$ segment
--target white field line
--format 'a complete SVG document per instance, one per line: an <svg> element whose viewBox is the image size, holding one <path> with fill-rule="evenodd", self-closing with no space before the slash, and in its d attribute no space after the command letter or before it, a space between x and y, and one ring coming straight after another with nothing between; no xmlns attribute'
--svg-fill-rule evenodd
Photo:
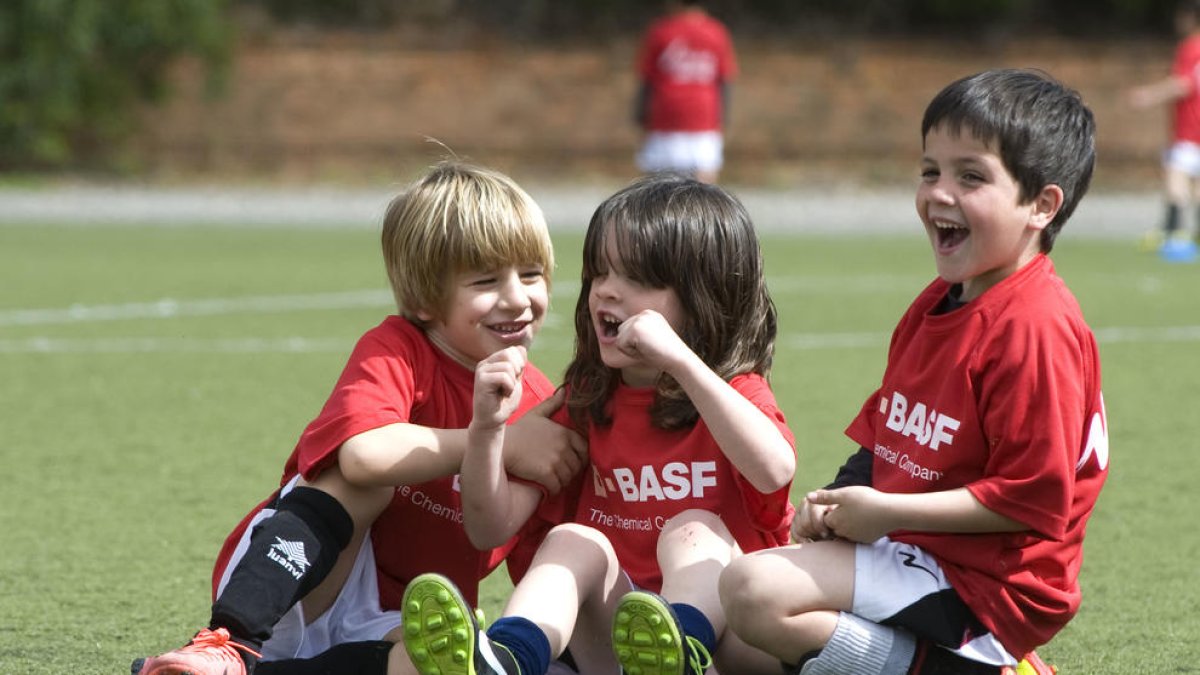
<svg viewBox="0 0 1200 675"><path fill-rule="evenodd" d="M1200 342L1200 325L1188 326L1160 327L1109 327L1092 329L1099 344ZM810 333L783 335L777 342L781 347L803 350L842 349L886 346L890 338L890 333L876 332L863 332L861 333Z"/></svg>
<svg viewBox="0 0 1200 675"><path fill-rule="evenodd" d="M11 326L56 325L123 320L158 319L239 314L258 314L382 307L391 307L394 301L390 293L384 290L364 289L351 291L289 295L275 295L183 300L168 298L145 302L99 305L74 305L63 308L48 308L0 310L0 327ZM782 277L772 280L772 288L779 292L823 292L834 290L844 293L858 292L869 293L895 288L900 281L919 283L908 279L881 276L863 278L849 282L826 282L816 278ZM567 280L554 283L553 295L561 301L578 297L579 281Z"/></svg>
<svg viewBox="0 0 1200 675"><path fill-rule="evenodd" d="M151 302L107 305L75 305L65 308L39 309L20 309L0 311L0 326L21 326L67 324L136 319L153 319L255 313L271 313L389 306L394 302L390 293L376 289L303 295L250 296L239 298L228 298L185 300L166 298Z"/></svg>
<svg viewBox="0 0 1200 675"><path fill-rule="evenodd" d="M125 354L180 353L267 354L292 353L348 353L354 343L354 338L318 338L297 336L278 338L168 338L146 337L84 338L58 338L38 336L24 339L0 339L0 354Z"/></svg>
<svg viewBox="0 0 1200 675"><path fill-rule="evenodd" d="M394 300L387 291L373 289L299 295L280 295L188 300L163 299L151 302L104 305L75 305L64 308L0 310L0 327L69 325L122 320L162 319L240 314L335 310L353 308L390 308ZM0 353L140 353L144 352L290 353L345 351L350 343L347 339L296 336L277 338L161 338L153 337L63 338L36 336L16 339L0 339ZM784 349L809 350L875 348L886 345L890 334L882 332L855 333L806 333L781 335L777 345ZM1172 327L1111 327L1095 329L1097 340L1102 343L1200 342L1200 326L1176 326ZM883 288L895 288L896 277L865 278L850 291L876 292ZM785 277L774 280L791 291L816 289L820 284L802 277ZM578 295L578 281L555 283L554 295L572 298Z"/></svg>
<svg viewBox="0 0 1200 675"><path fill-rule="evenodd" d="M394 301L390 293L382 289L360 289L347 291L306 294L273 295L183 300L167 298L146 302L98 305L74 305L63 308L18 309L0 310L0 327L65 324L138 319L162 319L233 314L272 313L391 307ZM862 294L901 293L908 296L928 282L927 278L920 276L888 275L869 275L843 279L798 275L770 276L768 282L773 295L816 293ZM570 279L554 282L553 295L560 303L573 301L579 294L579 280ZM1160 291L1162 286L1143 279L1143 291L1151 293Z"/></svg>
<svg viewBox="0 0 1200 675"><path fill-rule="evenodd" d="M394 308L394 300L389 291L367 289L363 290L296 295L279 295L183 300L168 298L147 302L100 305L74 305L64 308L49 308L0 310L0 327L11 326L56 325L125 320L156 319L243 314L258 314L369 308ZM578 292L579 282L566 282L554 285L554 295L574 297Z"/></svg>
<svg viewBox="0 0 1200 675"><path fill-rule="evenodd" d="M276 338L166 338L152 337L62 338L37 336L21 339L0 339L0 354L69 354L198 353L252 354L275 353L345 353L353 346L353 338L314 337L295 336ZM778 342L779 349L803 351L849 349L886 348L889 334L881 332L858 333L810 333L783 335ZM1100 344L1131 344L1200 342L1200 326L1178 326L1174 327L1111 327L1094 330Z"/></svg>

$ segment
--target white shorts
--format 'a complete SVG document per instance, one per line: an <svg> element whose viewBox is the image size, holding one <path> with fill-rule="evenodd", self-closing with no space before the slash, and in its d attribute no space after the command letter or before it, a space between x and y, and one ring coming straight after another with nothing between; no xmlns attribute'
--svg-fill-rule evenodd
<svg viewBox="0 0 1200 675"><path fill-rule="evenodd" d="M351 573L334 603L327 611L310 623L306 623L301 603L294 605L274 626L272 636L262 647L262 660L269 661L293 658L311 658L334 646L350 642L382 640L387 633L402 625L400 611L381 610L375 559L369 533L360 547ZM275 513L274 509L264 508L249 524L226 566L218 587L218 596L224 589L233 570L246 553L251 533L259 522ZM280 491L281 496L290 491L296 483L295 479Z"/></svg>
<svg viewBox="0 0 1200 675"><path fill-rule="evenodd" d="M1186 141L1177 141L1164 152L1163 160L1164 166L1170 169L1183 172L1193 177L1200 177L1200 145Z"/></svg>
<svg viewBox="0 0 1200 675"><path fill-rule="evenodd" d="M953 590L936 560L921 548L884 537L871 544L856 545L855 566L855 582L852 613L877 623L905 628L919 637L930 639L968 659L989 664L1015 666L1017 661L986 628L982 626Z"/></svg>
<svg viewBox="0 0 1200 675"><path fill-rule="evenodd" d="M676 171L690 173L701 171L715 172L721 169L723 162L723 134L719 131L691 132L659 132L648 132L637 156L637 165L643 172L666 171Z"/></svg>

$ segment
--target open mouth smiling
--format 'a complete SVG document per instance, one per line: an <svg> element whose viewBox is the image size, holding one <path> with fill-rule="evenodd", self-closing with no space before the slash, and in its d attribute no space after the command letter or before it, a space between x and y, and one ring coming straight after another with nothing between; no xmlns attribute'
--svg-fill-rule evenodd
<svg viewBox="0 0 1200 675"><path fill-rule="evenodd" d="M488 327L490 330L503 336L510 336L521 332L529 326L530 321L517 321L510 322L491 324Z"/></svg>
<svg viewBox="0 0 1200 675"><path fill-rule="evenodd" d="M598 331L601 337L610 338L614 338L617 336L622 320L614 315L607 312L597 312L596 320Z"/></svg>
<svg viewBox="0 0 1200 675"><path fill-rule="evenodd" d="M939 250L945 251L952 250L966 240L971 231L964 225L955 222L943 220L934 220L932 222L935 228L936 244Z"/></svg>

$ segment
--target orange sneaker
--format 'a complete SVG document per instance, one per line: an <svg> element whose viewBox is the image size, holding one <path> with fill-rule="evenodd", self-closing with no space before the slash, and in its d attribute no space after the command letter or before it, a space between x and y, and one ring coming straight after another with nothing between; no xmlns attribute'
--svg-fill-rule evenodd
<svg viewBox="0 0 1200 675"><path fill-rule="evenodd" d="M247 675L246 664L238 650L244 651L258 657L260 654L243 645L231 640L229 632L222 627L215 630L203 629L184 647L152 658L135 660L131 666L131 675Z"/></svg>

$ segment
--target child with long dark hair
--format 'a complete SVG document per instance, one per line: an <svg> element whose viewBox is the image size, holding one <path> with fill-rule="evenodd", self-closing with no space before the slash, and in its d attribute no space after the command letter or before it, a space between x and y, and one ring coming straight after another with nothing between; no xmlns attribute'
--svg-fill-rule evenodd
<svg viewBox="0 0 1200 675"><path fill-rule="evenodd" d="M575 315L577 352L566 371L567 411L556 418L588 436L590 465L575 490L550 499L534 486L509 480L500 461L506 422L520 396L525 354L519 347L502 350L481 362L476 374L474 414L462 474L465 527L480 548L508 538L532 517L554 526L546 535L498 621L482 634L467 603L447 578L427 574L410 584L404 604L406 648L421 673L542 673L567 650L580 672L702 673L716 655L738 664L740 673L753 663L774 674L779 663L725 634L716 581L722 568L743 552L786 544L792 512L788 496L795 466L794 442L768 383L776 330L776 313L765 284L760 246L747 212L723 189L674 175L653 175L631 184L602 203L591 220L585 242L582 285Z"/></svg>

